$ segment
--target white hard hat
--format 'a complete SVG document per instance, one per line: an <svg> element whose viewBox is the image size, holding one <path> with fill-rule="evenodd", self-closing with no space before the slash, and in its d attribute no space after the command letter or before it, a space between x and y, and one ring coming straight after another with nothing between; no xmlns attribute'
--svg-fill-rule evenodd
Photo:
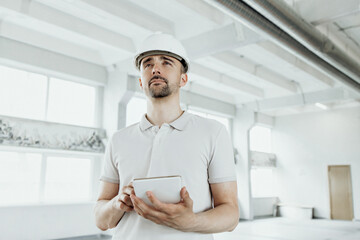
<svg viewBox="0 0 360 240"><path fill-rule="evenodd" d="M136 55L134 59L136 68L140 71L141 60L146 57L152 55L158 55L162 54L167 55L173 57L177 59L181 62L184 67L186 73L189 67L189 60L187 57L186 51L182 44L176 39L172 35L161 33L154 33L144 40Z"/></svg>

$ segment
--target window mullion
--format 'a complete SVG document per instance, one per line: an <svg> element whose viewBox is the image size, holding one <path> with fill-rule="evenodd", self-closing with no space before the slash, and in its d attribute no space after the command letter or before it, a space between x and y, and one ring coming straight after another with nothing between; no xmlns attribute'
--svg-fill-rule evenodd
<svg viewBox="0 0 360 240"><path fill-rule="evenodd" d="M45 119L44 119L45 121L48 120L48 111L49 99L49 95L50 81L50 77L47 76L47 87L46 91L45 108Z"/></svg>
<svg viewBox="0 0 360 240"><path fill-rule="evenodd" d="M42 156L41 169L40 184L39 199L42 204L45 200L45 190L46 172L47 158L47 154L44 154L43 152Z"/></svg>

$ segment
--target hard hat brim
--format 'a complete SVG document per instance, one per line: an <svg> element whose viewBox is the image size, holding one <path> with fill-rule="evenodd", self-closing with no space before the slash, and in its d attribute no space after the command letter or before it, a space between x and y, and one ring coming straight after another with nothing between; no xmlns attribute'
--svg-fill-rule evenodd
<svg viewBox="0 0 360 240"><path fill-rule="evenodd" d="M188 70L188 65L187 61L178 55L168 51L157 50L153 50L151 51L144 52L140 54L138 54L135 58L135 64L136 68L140 71L141 61L146 57L154 55L166 55L174 58L178 60L184 66L185 72L185 74Z"/></svg>

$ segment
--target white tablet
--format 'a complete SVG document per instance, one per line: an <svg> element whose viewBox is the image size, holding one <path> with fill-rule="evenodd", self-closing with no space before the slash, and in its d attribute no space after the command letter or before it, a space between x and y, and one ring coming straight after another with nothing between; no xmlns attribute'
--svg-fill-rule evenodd
<svg viewBox="0 0 360 240"><path fill-rule="evenodd" d="M152 191L155 196L161 201L165 203L177 203L181 200L180 196L180 192L182 185L181 180L181 176L165 176L161 177L141 178L137 178L133 179L133 185L136 196L140 198L146 203L151 206L152 205L148 198L146 194L147 191Z"/></svg>

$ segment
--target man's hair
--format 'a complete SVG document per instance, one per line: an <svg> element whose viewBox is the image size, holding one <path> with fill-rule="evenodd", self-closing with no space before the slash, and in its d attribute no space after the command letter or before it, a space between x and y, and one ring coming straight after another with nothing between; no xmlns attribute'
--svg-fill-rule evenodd
<svg viewBox="0 0 360 240"><path fill-rule="evenodd" d="M186 73L185 68L183 64L181 64L181 73L184 74Z"/></svg>
<svg viewBox="0 0 360 240"><path fill-rule="evenodd" d="M182 59L180 60L179 60L181 64L181 72L182 74L186 74L187 70L188 69L184 66L187 66L187 64L185 60L186 59Z"/></svg>

